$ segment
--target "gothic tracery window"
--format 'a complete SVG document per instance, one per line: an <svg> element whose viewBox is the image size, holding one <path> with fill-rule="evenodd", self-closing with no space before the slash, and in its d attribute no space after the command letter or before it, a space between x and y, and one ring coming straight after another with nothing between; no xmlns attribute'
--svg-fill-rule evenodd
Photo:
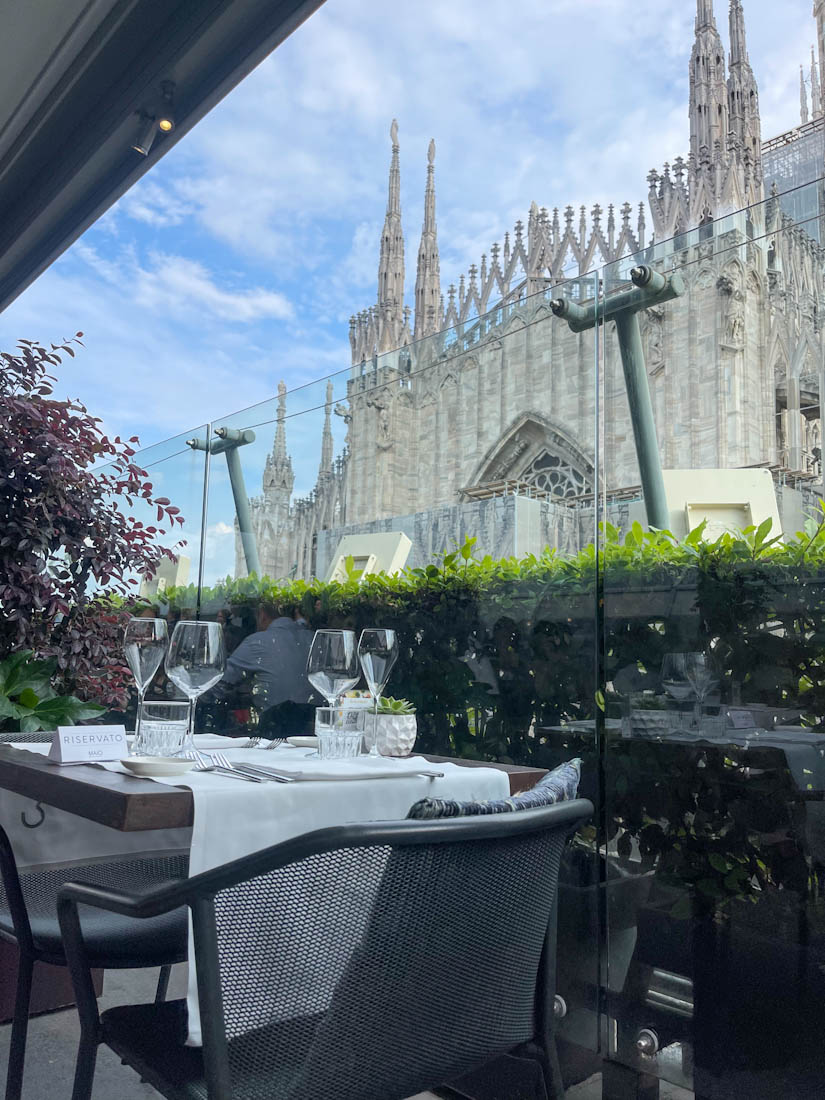
<svg viewBox="0 0 825 1100"><path fill-rule="evenodd" d="M561 498L570 498L589 492L591 487L585 473L558 455L543 450L530 464L519 479L533 486L537 489Z"/></svg>

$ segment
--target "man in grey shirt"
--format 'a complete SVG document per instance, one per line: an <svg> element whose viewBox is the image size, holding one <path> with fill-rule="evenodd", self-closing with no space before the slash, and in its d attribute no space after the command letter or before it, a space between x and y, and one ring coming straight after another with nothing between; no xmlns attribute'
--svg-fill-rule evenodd
<svg viewBox="0 0 825 1100"><path fill-rule="evenodd" d="M311 705L312 689L306 675L306 663L313 635L297 607L276 607L270 604L261 604L257 614L258 630L245 638L228 658L222 684L224 690L249 678L252 682L253 705L260 715L259 728L262 735L283 736L305 732L312 724L315 707Z"/></svg>

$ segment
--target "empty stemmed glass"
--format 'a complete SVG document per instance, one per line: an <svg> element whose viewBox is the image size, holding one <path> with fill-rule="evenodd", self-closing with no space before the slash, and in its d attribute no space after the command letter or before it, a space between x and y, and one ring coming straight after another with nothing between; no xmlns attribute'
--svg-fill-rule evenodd
<svg viewBox="0 0 825 1100"><path fill-rule="evenodd" d="M668 694L678 703L686 702L694 692L687 674L686 661L687 653L666 653L663 660L661 677L663 686Z"/></svg>
<svg viewBox="0 0 825 1100"><path fill-rule="evenodd" d="M356 685L360 677L354 632L349 630L323 629L315 632L308 656L307 667L307 678L319 692L325 696L331 709L335 709L344 693Z"/></svg>
<svg viewBox="0 0 825 1100"><path fill-rule="evenodd" d="M215 622L180 621L175 626L165 662L166 673L173 682L186 696L189 702L189 718L186 739L181 752L194 750L193 734L196 702L198 697L210 689L222 678L225 667L225 650L221 625Z"/></svg>
<svg viewBox="0 0 825 1100"><path fill-rule="evenodd" d="M166 620L158 618L132 618L127 625L124 637L124 656L135 680L138 698L135 728L135 745L139 745L141 732L142 713L145 693L162 662L166 651L168 638Z"/></svg>
<svg viewBox="0 0 825 1100"><path fill-rule="evenodd" d="M398 645L395 631L390 629L369 628L362 632L359 642L358 653L366 681L373 699L373 716L371 741L369 751L369 756L378 756L377 737L377 718L379 699L384 690L398 655Z"/></svg>
<svg viewBox="0 0 825 1100"><path fill-rule="evenodd" d="M685 672L696 699L694 707L694 721L697 726L701 725L702 713L705 698L711 689L717 685L718 681L709 665L706 655L701 652L684 653L685 661Z"/></svg>

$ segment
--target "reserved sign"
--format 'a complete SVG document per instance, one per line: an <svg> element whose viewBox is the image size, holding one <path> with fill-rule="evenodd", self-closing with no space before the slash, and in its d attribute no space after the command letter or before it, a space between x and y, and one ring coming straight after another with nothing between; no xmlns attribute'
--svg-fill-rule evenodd
<svg viewBox="0 0 825 1100"><path fill-rule="evenodd" d="M51 761L61 764L109 761L118 760L129 755L125 727L121 725L84 726L58 727L52 741L48 756Z"/></svg>

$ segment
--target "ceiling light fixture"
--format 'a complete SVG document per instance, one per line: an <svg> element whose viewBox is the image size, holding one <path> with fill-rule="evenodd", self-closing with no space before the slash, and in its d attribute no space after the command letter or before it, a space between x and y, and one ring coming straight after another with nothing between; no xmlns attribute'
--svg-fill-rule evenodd
<svg viewBox="0 0 825 1100"><path fill-rule="evenodd" d="M138 112L141 122L141 127L138 139L134 142L133 147L136 151L144 156L147 156L153 143L157 130L157 125L155 117L147 114L143 111Z"/></svg>
<svg viewBox="0 0 825 1100"><path fill-rule="evenodd" d="M159 129L165 133L169 133L175 128L175 122L172 107L175 86L174 82L168 80L164 80L161 85L163 100L163 104L157 120Z"/></svg>

